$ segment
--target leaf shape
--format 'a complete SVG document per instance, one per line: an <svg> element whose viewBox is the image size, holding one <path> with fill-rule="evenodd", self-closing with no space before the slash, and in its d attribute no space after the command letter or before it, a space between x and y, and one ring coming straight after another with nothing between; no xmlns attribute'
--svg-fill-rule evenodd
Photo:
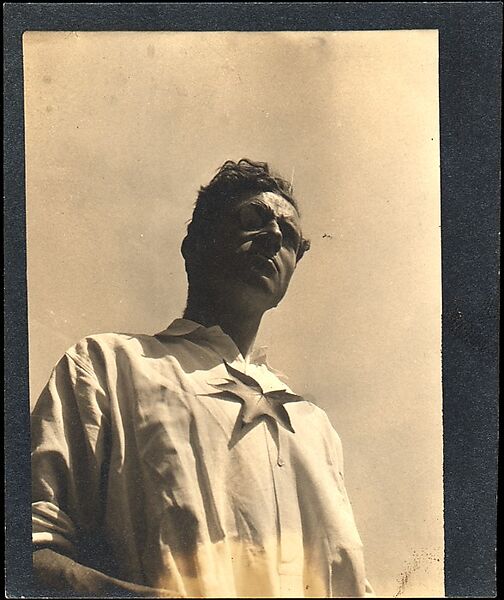
<svg viewBox="0 0 504 600"><path fill-rule="evenodd" d="M273 401L285 403L290 402L303 401L304 399L303 397L293 393L289 392L286 390L277 390L268 392L264 395L268 398L273 400Z"/></svg>
<svg viewBox="0 0 504 600"><path fill-rule="evenodd" d="M245 374L238 370L234 368L229 364L225 361L224 362L225 366L228 371L234 378L238 380L245 385L257 390L262 393L263 392L262 388L258 382L250 376Z"/></svg>
<svg viewBox="0 0 504 600"><path fill-rule="evenodd" d="M239 371L224 361L227 370L231 377L230 379L223 378L210 380L208 384L219 391L199 395L206 396L221 396L225 393L242 402L242 409L238 418L241 422L241 428L251 423L256 419L265 415L275 420L290 431L294 432L289 415L284 406L285 403L303 401L303 397L283 389L271 391L265 393L260 385L254 378Z"/></svg>

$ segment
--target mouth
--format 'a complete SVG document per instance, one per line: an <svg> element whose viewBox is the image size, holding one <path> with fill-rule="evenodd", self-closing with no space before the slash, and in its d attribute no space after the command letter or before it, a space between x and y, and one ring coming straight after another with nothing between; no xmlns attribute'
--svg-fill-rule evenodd
<svg viewBox="0 0 504 600"><path fill-rule="evenodd" d="M261 274L266 275L272 275L278 272L278 268L274 258L265 255L260 253L256 253L251 256L251 268L255 271Z"/></svg>

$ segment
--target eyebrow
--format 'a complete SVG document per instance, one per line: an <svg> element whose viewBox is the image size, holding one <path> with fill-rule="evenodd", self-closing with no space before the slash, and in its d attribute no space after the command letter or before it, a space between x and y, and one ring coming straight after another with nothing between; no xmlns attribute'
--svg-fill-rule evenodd
<svg viewBox="0 0 504 600"><path fill-rule="evenodd" d="M259 205L267 212L273 216L278 220L291 226L302 236L301 229L296 220L292 217L284 215L276 215L272 207L267 204L261 199L255 198L250 201L250 204L254 204ZM297 213L296 207L290 203L289 204Z"/></svg>

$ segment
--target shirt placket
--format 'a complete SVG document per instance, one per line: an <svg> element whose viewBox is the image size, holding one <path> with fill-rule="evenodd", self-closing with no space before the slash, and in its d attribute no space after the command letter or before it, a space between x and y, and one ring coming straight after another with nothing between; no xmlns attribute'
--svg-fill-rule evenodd
<svg viewBox="0 0 504 600"><path fill-rule="evenodd" d="M278 571L281 596L302 596L303 562L302 530L297 499L296 480L292 473L292 469L288 455L285 451L287 447L287 436L292 434L274 422L273 427L277 435L277 444L266 427L265 429L268 452L275 494L277 511L278 555Z"/></svg>

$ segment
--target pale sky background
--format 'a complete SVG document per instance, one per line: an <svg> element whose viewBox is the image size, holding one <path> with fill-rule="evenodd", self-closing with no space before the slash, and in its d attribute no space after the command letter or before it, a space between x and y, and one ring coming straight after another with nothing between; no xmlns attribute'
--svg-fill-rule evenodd
<svg viewBox="0 0 504 600"><path fill-rule="evenodd" d="M179 249L199 186L206 184L223 161L245 157L268 162L293 183L303 211L304 232L312 239L312 250L302 259L285 300L264 319L258 342L269 346L269 363L289 375L289 385L299 394L310 394L325 409L343 441L347 486L364 546L369 577L379 596L443 596L442 447L440 337L441 306L438 75L438 33L419 31L245 33L31 32L24 34L30 378L32 406L61 354L84 335L108 331L156 333L180 316L185 304L186 278Z"/></svg>

